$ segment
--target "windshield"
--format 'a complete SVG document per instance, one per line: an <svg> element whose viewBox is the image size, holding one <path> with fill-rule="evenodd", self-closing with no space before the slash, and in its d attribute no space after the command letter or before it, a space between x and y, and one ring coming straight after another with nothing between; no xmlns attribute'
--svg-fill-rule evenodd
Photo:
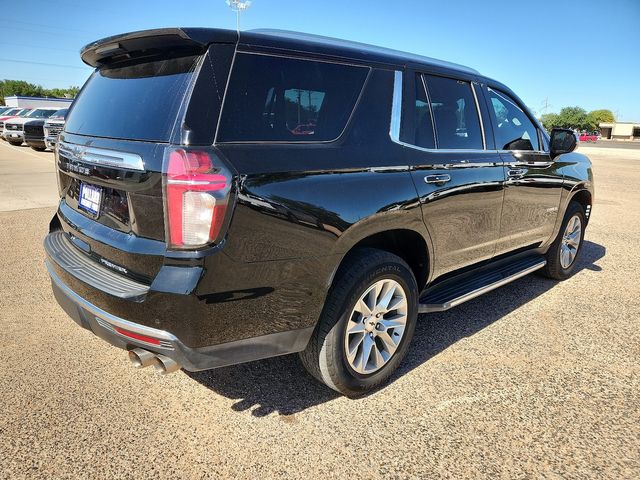
<svg viewBox="0 0 640 480"><path fill-rule="evenodd" d="M55 111L56 110L38 109L34 109L26 115L26 117L33 118L47 118L51 116Z"/></svg>
<svg viewBox="0 0 640 480"><path fill-rule="evenodd" d="M12 115L16 115L22 110L14 108L13 109L9 109L2 114L8 116Z"/></svg>
<svg viewBox="0 0 640 480"><path fill-rule="evenodd" d="M49 118L53 120L53 119L58 120L63 119L66 117L68 110L69 109L60 109L53 113Z"/></svg>
<svg viewBox="0 0 640 480"><path fill-rule="evenodd" d="M165 142L169 141L181 105L193 76L199 56L185 57L152 61L115 68L104 67L95 71L85 85L76 99L67 119L65 129L69 133L103 137Z"/></svg>
<svg viewBox="0 0 640 480"><path fill-rule="evenodd" d="M17 113L15 115L22 117L26 117L31 111L31 109L25 109L21 110Z"/></svg>

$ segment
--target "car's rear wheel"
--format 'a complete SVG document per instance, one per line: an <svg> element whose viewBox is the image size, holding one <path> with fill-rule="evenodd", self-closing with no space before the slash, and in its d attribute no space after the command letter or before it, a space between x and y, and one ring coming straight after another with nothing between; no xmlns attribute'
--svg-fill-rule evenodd
<svg viewBox="0 0 640 480"><path fill-rule="evenodd" d="M16 146L21 146L23 142L17 142L8 140L10 141L8 141L11 145Z"/></svg>
<svg viewBox="0 0 640 480"><path fill-rule="evenodd" d="M416 281L410 268L400 257L385 251L367 248L354 252L341 267L329 293L318 325L306 350L300 353L303 364L312 375L335 390L349 396L356 396L374 389L386 382L406 354L415 328L417 316L418 291Z"/></svg>
<svg viewBox="0 0 640 480"><path fill-rule="evenodd" d="M574 273L583 242L586 224L586 217L582 205L576 202L571 202L566 213L559 233L556 239L549 249L546 256L547 262L544 272L548 277L559 280L563 280L569 277Z"/></svg>

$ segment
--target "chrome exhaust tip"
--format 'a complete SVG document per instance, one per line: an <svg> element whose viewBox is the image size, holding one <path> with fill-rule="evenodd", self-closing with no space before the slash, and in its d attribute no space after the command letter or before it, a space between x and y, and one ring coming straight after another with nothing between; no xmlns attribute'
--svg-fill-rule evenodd
<svg viewBox="0 0 640 480"><path fill-rule="evenodd" d="M155 371L162 375L166 375L177 371L181 369L181 366L177 362L170 358L160 354L154 355L154 367Z"/></svg>
<svg viewBox="0 0 640 480"><path fill-rule="evenodd" d="M147 367L154 364L155 360L156 354L144 349L140 348L136 348L129 351L128 354L129 359L135 368L142 368Z"/></svg>

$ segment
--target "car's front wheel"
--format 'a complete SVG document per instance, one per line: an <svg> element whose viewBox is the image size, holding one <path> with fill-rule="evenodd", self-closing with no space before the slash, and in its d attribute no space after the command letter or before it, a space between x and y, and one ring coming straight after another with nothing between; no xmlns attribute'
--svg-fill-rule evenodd
<svg viewBox="0 0 640 480"><path fill-rule="evenodd" d="M312 375L335 390L349 396L356 396L374 389L386 382L406 354L414 331L417 317L418 290L415 278L409 266L400 257L385 251L367 248L354 251L341 267L329 293L318 325L306 350L300 353L303 364Z"/></svg>
<svg viewBox="0 0 640 480"><path fill-rule="evenodd" d="M583 242L586 224L586 217L582 205L576 202L571 202L565 214L561 228L556 239L549 249L546 255L547 263L545 267L544 272L548 277L559 280L563 280L569 277L574 273Z"/></svg>

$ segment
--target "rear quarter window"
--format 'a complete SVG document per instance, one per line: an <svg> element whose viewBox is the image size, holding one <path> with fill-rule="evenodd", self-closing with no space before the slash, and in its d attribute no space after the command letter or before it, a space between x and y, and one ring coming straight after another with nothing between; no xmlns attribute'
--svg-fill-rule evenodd
<svg viewBox="0 0 640 480"><path fill-rule="evenodd" d="M218 142L321 142L336 140L345 128L357 101L369 71L369 67L363 67L273 56L248 54L237 54L227 92L217 139Z"/></svg>
<svg viewBox="0 0 640 480"><path fill-rule="evenodd" d="M87 82L72 108L66 122L65 131L72 133L93 136L126 139L165 142L169 140L182 102L193 77L199 57L190 56L185 57L159 60L113 68L104 67L95 71Z"/></svg>

